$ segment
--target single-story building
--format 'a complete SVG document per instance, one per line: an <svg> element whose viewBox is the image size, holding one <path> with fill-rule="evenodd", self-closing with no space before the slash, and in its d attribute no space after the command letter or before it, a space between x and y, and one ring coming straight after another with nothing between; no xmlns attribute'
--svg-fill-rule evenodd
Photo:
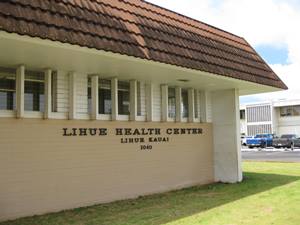
<svg viewBox="0 0 300 225"><path fill-rule="evenodd" d="M4 220L123 199L195 185L217 182L242 182L239 116L239 96L286 89L285 85L248 43L245 39L217 28L141 0L56 0L40 1L6 0L0 2L0 192L0 220Z"/></svg>

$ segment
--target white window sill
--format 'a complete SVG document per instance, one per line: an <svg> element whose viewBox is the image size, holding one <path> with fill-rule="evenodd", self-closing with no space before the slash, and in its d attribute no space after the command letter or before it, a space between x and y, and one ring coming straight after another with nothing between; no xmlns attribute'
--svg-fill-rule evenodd
<svg viewBox="0 0 300 225"><path fill-rule="evenodd" d="M12 110L0 110L0 117L4 117L5 119L5 117L9 118L13 118L16 117L16 111Z"/></svg>
<svg viewBox="0 0 300 225"><path fill-rule="evenodd" d="M117 121L129 121L129 115L118 115L117 117Z"/></svg>
<svg viewBox="0 0 300 225"><path fill-rule="evenodd" d="M180 123L181 122L187 123L188 122L188 118L181 118L181 119Z"/></svg>
<svg viewBox="0 0 300 225"><path fill-rule="evenodd" d="M143 122L146 121L146 116L137 116L136 118L136 122L137 121Z"/></svg>
<svg viewBox="0 0 300 225"><path fill-rule="evenodd" d="M68 113L55 112L51 112L49 116L49 119L63 119L61 120L65 119L68 119Z"/></svg>
<svg viewBox="0 0 300 225"><path fill-rule="evenodd" d="M110 114L98 114L98 120L110 121L112 118Z"/></svg>
<svg viewBox="0 0 300 225"><path fill-rule="evenodd" d="M24 118L42 118L44 117L44 113L43 112L35 111L24 111Z"/></svg>
<svg viewBox="0 0 300 225"><path fill-rule="evenodd" d="M168 117L167 122L175 122L175 118L169 118Z"/></svg>

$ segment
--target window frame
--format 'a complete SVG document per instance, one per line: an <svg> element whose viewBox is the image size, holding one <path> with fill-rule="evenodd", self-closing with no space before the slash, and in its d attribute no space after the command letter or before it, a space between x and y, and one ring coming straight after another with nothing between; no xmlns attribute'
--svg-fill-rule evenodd
<svg viewBox="0 0 300 225"><path fill-rule="evenodd" d="M112 114L112 109L113 105L112 100L112 83L111 79L99 78L98 81L98 115L103 119L110 119ZM110 96L111 106L110 113L103 113L100 112L100 105L101 107L100 100L101 102L100 93L101 95L100 91L101 89L104 90L110 90ZM109 81L110 88L103 87L101 84L101 81ZM103 107L104 112L105 112L105 103L104 105L104 109Z"/></svg>
<svg viewBox="0 0 300 225"><path fill-rule="evenodd" d="M9 116L7 117L13 116L15 115L17 106L16 102L17 100L17 84L16 79L17 81L16 73L16 69L12 68L10 68L0 67L0 74L2 75L6 74L10 77L12 77L13 78L7 80L14 80L14 90L12 89L4 89L0 88L0 91L7 92L11 93L11 92L15 94L12 97L12 109L8 109L6 103L6 109L0 109L1 115L2 116Z"/></svg>
<svg viewBox="0 0 300 225"><path fill-rule="evenodd" d="M29 71L25 71L24 82L24 113L28 114L29 116L33 115L37 115L37 117L40 113L44 114L45 108L45 98L48 96L45 96L45 87L46 85L45 76L44 72L39 71L27 70ZM41 83L43 84L43 87L42 92L39 92L38 97L38 107L39 109L37 110L33 109L37 106L34 106L34 101L36 101L35 96L32 97L32 106L33 110L30 110L26 109L26 82ZM37 75L42 77L44 79L42 80L41 80L33 78L26 78L26 74L28 76L32 75L35 76ZM43 98L43 100L40 99L42 94ZM44 92L43 93L43 94L40 93ZM30 92L29 94L31 94ZM35 94L34 92L33 94Z"/></svg>
<svg viewBox="0 0 300 225"><path fill-rule="evenodd" d="M118 110L118 115L117 115L120 121L121 120L128 120L130 115L130 106L131 108L130 103L131 105L130 98L130 81L128 80L118 80L117 83L117 93L118 99L117 97L118 102L117 100ZM120 114L120 99L119 92L128 92L128 114ZM126 83L127 86L128 84L128 89L125 89L119 88L120 83Z"/></svg>
<svg viewBox="0 0 300 225"><path fill-rule="evenodd" d="M176 96L176 87L170 86L168 86L167 97L167 120L171 122L175 121L176 119L176 99L177 101ZM170 101L171 100L169 99L174 100L173 107L175 109L170 108L171 106ZM175 95L170 97L170 90L173 90L174 94ZM169 116L171 115L173 114L173 116Z"/></svg>
<svg viewBox="0 0 300 225"><path fill-rule="evenodd" d="M182 122L186 122L187 119L188 121L189 115L189 96L188 89L184 88L181 88L181 94L180 92L181 97L180 108L181 112L181 116ZM186 117L184 114L184 105L185 103L186 105ZM185 97L186 102L184 103L184 97ZM187 96L184 96L185 95Z"/></svg>

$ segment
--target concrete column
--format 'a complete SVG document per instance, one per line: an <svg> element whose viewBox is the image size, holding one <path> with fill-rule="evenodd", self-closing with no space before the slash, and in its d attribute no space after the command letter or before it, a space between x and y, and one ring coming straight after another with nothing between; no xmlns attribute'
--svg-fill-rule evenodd
<svg viewBox="0 0 300 225"><path fill-rule="evenodd" d="M18 67L16 73L16 112L17 118L23 118L24 116L24 94L25 88L24 90L25 74L25 67L26 66L22 65Z"/></svg>
<svg viewBox="0 0 300 225"><path fill-rule="evenodd" d="M175 90L176 105L175 109L176 107L176 122L181 122L182 118L181 99L181 87L176 87Z"/></svg>
<svg viewBox="0 0 300 225"><path fill-rule="evenodd" d="M45 100L44 109L44 118L47 119L51 117L52 107L52 100L51 87L52 83L51 85L52 78L51 80L52 73L51 69L46 69L44 73L45 77L45 83L44 96Z"/></svg>
<svg viewBox="0 0 300 225"><path fill-rule="evenodd" d="M99 77L97 75L93 75L91 78L91 118L92 120L96 120L98 119L99 109L98 111L99 107L98 95L99 87L98 89L99 83Z"/></svg>
<svg viewBox="0 0 300 225"><path fill-rule="evenodd" d="M136 121L137 117L137 81L135 80L131 80L130 83L130 120L132 121Z"/></svg>
<svg viewBox="0 0 300 225"><path fill-rule="evenodd" d="M234 89L226 90L212 92L212 109L213 129L214 151L214 159L215 181L218 182L218 181L232 183L238 182L242 181L241 156L240 130L239 119L239 95L238 90Z"/></svg>
<svg viewBox="0 0 300 225"><path fill-rule="evenodd" d="M189 88L188 91L188 121L190 122L194 122L195 118L194 111L195 113L195 107L194 102L195 104L194 97L195 97L194 94L194 90L193 88Z"/></svg>
<svg viewBox="0 0 300 225"><path fill-rule="evenodd" d="M200 94L200 122L205 123L209 122L208 116L209 118L208 106L209 98L208 100L209 96L209 93L206 91L201 91Z"/></svg>
<svg viewBox="0 0 300 225"><path fill-rule="evenodd" d="M111 81L111 93L112 97L111 95L112 103L112 120L117 120L118 114L118 80L117 78L113 78Z"/></svg>
<svg viewBox="0 0 300 225"><path fill-rule="evenodd" d="M147 83L146 86L146 118L148 122L152 122L153 120L153 87L152 83Z"/></svg>
<svg viewBox="0 0 300 225"><path fill-rule="evenodd" d="M77 95L76 86L76 74L73 72L72 71L69 75L69 118L70 120L75 119L76 119L76 93Z"/></svg>
<svg viewBox="0 0 300 225"><path fill-rule="evenodd" d="M161 85L162 102L161 105L162 122L166 122L168 119L168 85Z"/></svg>

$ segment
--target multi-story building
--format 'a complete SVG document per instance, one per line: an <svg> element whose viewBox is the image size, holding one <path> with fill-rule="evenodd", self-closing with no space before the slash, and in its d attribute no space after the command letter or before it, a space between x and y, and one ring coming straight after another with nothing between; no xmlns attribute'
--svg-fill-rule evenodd
<svg viewBox="0 0 300 225"><path fill-rule="evenodd" d="M241 133L248 135L254 135L260 133L273 133L277 135L288 134L300 134L300 100L276 100L278 101L273 101L258 103L254 103L240 106Z"/></svg>

